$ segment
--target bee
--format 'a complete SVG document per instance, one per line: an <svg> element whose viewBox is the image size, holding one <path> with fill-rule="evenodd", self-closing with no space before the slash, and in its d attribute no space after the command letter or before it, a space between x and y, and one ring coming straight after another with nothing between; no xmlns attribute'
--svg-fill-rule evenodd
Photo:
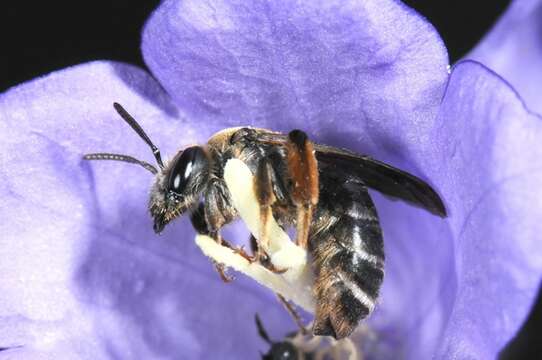
<svg viewBox="0 0 542 360"><path fill-rule="evenodd" d="M116 160L140 165L156 176L150 192L149 209L154 222L154 232L159 233L174 219L189 212L195 230L210 236L219 243L231 247L220 235L221 228L239 217L223 177L225 163L230 159L236 158L244 162L254 174L255 188L263 224L273 215L282 228L294 227L296 231L296 244L308 250L315 279L313 290L316 302L315 318L312 329L313 335L325 335L339 339L349 336L361 320L368 316L375 307L384 275L384 258L383 237L376 210L367 188L376 190L388 196L402 200L442 217L447 216L443 202L434 189L421 179L377 160L344 149L313 143L303 131L297 129L285 134L263 129L247 127L229 128L214 134L205 145L188 147L181 150L165 165L162 161L160 152L133 117L116 102L114 107L118 113L147 144L154 154L158 167L127 155L104 153L86 154L84 160ZM267 256L266 226L262 226L262 232L253 256L238 249L240 254L251 260L264 264L272 271L281 272L286 269L275 269ZM229 281L222 264L214 264L224 281Z"/></svg>
<svg viewBox="0 0 542 360"><path fill-rule="evenodd" d="M261 360L313 360L332 359L337 360L342 359L355 360L359 360L364 358L351 339L347 338L338 341L328 338L310 335L303 329L293 332L288 333L282 340L278 341L271 340L258 314L255 314L255 320L257 329L259 335L270 347L266 354L261 354Z"/></svg>
<svg viewBox="0 0 542 360"><path fill-rule="evenodd" d="M314 358L313 353L307 351L307 352L295 343L296 333L291 334L281 341L272 341L261 321L260 317L256 313L255 318L256 326L260 337L271 346L269 350L266 354L262 354L262 360L309 360Z"/></svg>

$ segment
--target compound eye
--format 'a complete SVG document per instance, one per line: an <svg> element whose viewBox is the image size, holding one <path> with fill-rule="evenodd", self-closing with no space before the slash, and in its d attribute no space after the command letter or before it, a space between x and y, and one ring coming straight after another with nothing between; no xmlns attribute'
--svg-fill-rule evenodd
<svg viewBox="0 0 542 360"><path fill-rule="evenodd" d="M169 176L168 185L168 189L173 192L178 194L182 194L186 187L188 185L192 178L196 177L202 173L206 169L207 163L207 159L203 151L200 147L196 146L185 149L175 162Z"/></svg>

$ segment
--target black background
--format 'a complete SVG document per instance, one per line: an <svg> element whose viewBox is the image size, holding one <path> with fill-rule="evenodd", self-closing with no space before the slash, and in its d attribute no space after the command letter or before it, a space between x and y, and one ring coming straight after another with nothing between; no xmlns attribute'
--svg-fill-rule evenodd
<svg viewBox="0 0 542 360"><path fill-rule="evenodd" d="M141 29L150 12L159 4L158 0L135 1L131 0L94 0L92 1L2 1L0 8L1 63L0 92L14 85L52 71L91 60L108 59L128 62L144 67L139 48ZM508 4L509 0L479 1L453 0L406 0L407 4L416 9L432 22L443 38L448 48L451 60L456 60L474 46Z"/></svg>
<svg viewBox="0 0 542 360"><path fill-rule="evenodd" d="M92 60L107 59L122 61L145 67L140 51L140 33L145 20L153 9L159 4L159 0L136 1L130 0L94 0L89 2L83 1L50 1L44 2L4 1L0 7L0 34L2 40L0 47L2 54L0 58L0 93L12 86L40 75L69 66ZM453 0L404 0L407 4L420 12L437 28L447 46L452 63L472 48L489 29L508 4L510 0L479 1ZM525 331L504 351L503 358L516 359L526 357L525 351L536 342L542 315L542 306L532 313L525 327Z"/></svg>

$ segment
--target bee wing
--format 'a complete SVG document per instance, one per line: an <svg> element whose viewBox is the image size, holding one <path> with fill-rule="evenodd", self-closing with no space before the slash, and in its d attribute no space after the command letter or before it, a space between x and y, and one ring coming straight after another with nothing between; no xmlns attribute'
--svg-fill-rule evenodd
<svg viewBox="0 0 542 360"><path fill-rule="evenodd" d="M316 157L320 165L326 166L331 170L342 172L348 177L354 177L362 181L365 185L386 195L403 200L428 211L436 215L443 217L447 215L442 199L431 186L419 178L389 165L374 159L345 150L323 145L315 145Z"/></svg>
<svg viewBox="0 0 542 360"><path fill-rule="evenodd" d="M319 165L328 168L329 170L342 173L346 179L357 179L367 186L388 196L406 201L411 204L422 208L436 215L443 217L447 215L445 207L441 198L431 186L421 179L404 171L369 157L346 150L324 145L314 144L316 155ZM284 144L288 136L278 133L260 130L258 140L273 144Z"/></svg>

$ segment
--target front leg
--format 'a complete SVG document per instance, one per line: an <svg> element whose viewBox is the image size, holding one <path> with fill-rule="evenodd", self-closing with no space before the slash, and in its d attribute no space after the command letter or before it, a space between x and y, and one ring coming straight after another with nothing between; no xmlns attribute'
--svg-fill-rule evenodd
<svg viewBox="0 0 542 360"><path fill-rule="evenodd" d="M232 246L224 240L218 231L211 232L206 220L204 209L205 207L203 203L200 203L197 209L192 212L190 218L193 226L196 231L200 234L207 235L213 238L217 243L226 245L228 248ZM225 273L225 269L224 264L219 263L213 260L214 265L222 280L226 283L230 282L234 279Z"/></svg>
<svg viewBox="0 0 542 360"><path fill-rule="evenodd" d="M205 221L210 232L210 236L220 245L224 245L233 249L233 247L226 241L222 237L220 233L221 228L233 220L237 216L237 212L233 206L230 194L224 181L215 177L209 181L208 189L203 204L204 215ZM233 279L226 275L224 264L216 263L215 261L215 266L221 277L224 282L229 282Z"/></svg>
<svg viewBox="0 0 542 360"><path fill-rule="evenodd" d="M203 210L206 223L210 233L217 233L217 240L220 244L222 241L221 237L218 235L222 227L234 220L237 215L237 212L233 205L230 193L226 186L225 182L221 179L215 177L209 180L208 188L203 203Z"/></svg>
<svg viewBox="0 0 542 360"><path fill-rule="evenodd" d="M268 287L309 311L314 311L315 306L314 297L310 289L313 282L312 272L307 263L307 252L294 244L278 223L271 216L270 223L270 256L275 264L289 270L285 274L279 275L267 270L258 262L251 262L233 250L219 244L208 236L198 235L195 240L197 245L206 256L235 270L241 272L254 279L264 286ZM256 198L254 188L254 174L246 164L236 158L228 161L224 167L224 180L227 184L234 204L240 216L252 234L259 234L261 226L259 204Z"/></svg>

